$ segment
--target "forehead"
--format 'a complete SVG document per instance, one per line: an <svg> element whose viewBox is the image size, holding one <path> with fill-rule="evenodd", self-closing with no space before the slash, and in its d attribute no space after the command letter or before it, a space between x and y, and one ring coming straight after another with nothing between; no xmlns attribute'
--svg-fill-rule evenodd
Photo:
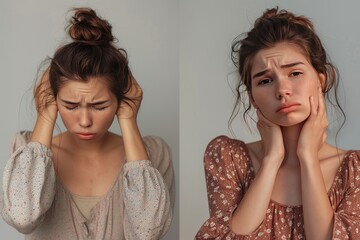
<svg viewBox="0 0 360 240"><path fill-rule="evenodd" d="M303 49L299 46L295 44L291 43L279 43L272 47L260 50L254 57L251 72L253 74L256 72L271 68L272 67L277 67L291 63L298 62L302 62L305 64L309 64L308 58Z"/></svg>
<svg viewBox="0 0 360 240"><path fill-rule="evenodd" d="M89 100L91 100L101 98L110 97L112 94L105 80L101 78L90 78L88 81L70 80L65 81L63 85L61 87L59 91L59 95L62 97L72 98L76 99L84 97L89 98Z"/></svg>

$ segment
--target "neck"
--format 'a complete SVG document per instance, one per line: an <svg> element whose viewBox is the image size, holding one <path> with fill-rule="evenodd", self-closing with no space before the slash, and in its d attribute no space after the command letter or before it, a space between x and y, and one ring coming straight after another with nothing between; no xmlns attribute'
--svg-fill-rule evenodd
<svg viewBox="0 0 360 240"><path fill-rule="evenodd" d="M297 154L297 149L298 141L303 125L303 123L301 123L296 125L288 127L281 127L284 145L285 151L285 156L282 166L286 165L290 166L290 165L294 166L294 165L298 166L299 164L299 160Z"/></svg>

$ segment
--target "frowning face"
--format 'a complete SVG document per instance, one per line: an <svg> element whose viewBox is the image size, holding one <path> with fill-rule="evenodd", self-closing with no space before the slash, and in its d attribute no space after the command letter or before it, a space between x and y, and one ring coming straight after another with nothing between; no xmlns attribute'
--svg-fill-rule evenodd
<svg viewBox="0 0 360 240"><path fill-rule="evenodd" d="M313 95L317 107L318 89L325 80L325 75L317 73L300 47L294 44L288 43L279 43L273 47L261 50L254 56L251 74L251 82L252 88L251 95L252 101L254 106L260 109L264 116L272 122L281 126L291 126L302 122L307 119L310 113L310 107L309 98Z"/></svg>
<svg viewBox="0 0 360 240"><path fill-rule="evenodd" d="M60 115L65 126L70 134L80 140L92 140L100 138L106 134L114 119L115 114L118 108L118 103L116 98L105 83L106 82L95 78L88 81L89 82L73 81L68 81L61 87L57 96L57 103Z"/></svg>

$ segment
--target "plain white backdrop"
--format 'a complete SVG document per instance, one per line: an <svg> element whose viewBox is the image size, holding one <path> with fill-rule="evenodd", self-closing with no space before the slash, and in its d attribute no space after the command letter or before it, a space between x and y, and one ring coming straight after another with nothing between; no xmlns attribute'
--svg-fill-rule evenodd
<svg viewBox="0 0 360 240"><path fill-rule="evenodd" d="M144 91L144 98L138 117L138 121L143 135L156 135L165 139L172 149L173 160L178 186L179 152L179 98L178 27L178 2L174 0L135 1L129 0L81 1L48 1L44 0L24 1L13 1L7 0L0 3L0 27L1 31L0 46L0 69L1 75L0 102L1 110L0 167L1 173L9 156L9 145L16 131L25 129L29 130L33 129L36 112L32 103L32 94L31 89L35 81L38 66L46 56L52 56L56 48L67 41L64 29L70 16L69 10L74 7L93 7L99 15L108 20L113 27L113 34L118 40L118 47L122 47L127 51L132 71ZM1 239L12 240L24 238L18 233L1 219L0 224ZM172 227L165 239L171 240L178 239L179 233L179 224L178 201ZM119 133L118 123L114 121L112 130Z"/></svg>
<svg viewBox="0 0 360 240"><path fill-rule="evenodd" d="M360 75L360 32L358 14L360 3L354 0L341 2L334 0L327 1L315 0L296 1L282 0L277 1L271 0L262 1L240 0L217 1L213 0L180 0L180 170L180 239L193 239L197 231L209 216L204 172L203 167L203 154L207 144L213 138L219 135L225 135L232 136L228 129L228 122L235 99L230 87L238 78L230 59L231 42L239 34L250 30L256 18L260 16L265 9L277 6L311 18L333 62L339 68L342 84L339 91L347 118L347 123L337 138L338 146L347 149L360 149L360 144L358 139L360 132L358 125L360 121L359 105ZM256 134L251 134L241 122L242 115L239 115L233 125L235 137L248 142L258 139ZM330 124L329 140L333 142L336 125ZM335 116L329 112L330 122Z"/></svg>

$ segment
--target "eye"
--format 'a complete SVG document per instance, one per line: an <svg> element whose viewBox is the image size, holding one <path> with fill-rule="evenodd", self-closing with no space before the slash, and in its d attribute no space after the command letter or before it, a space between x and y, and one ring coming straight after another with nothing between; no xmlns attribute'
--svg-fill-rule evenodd
<svg viewBox="0 0 360 240"><path fill-rule="evenodd" d="M263 85L270 84L272 81L272 79L268 78L266 79L260 80L258 83L258 85Z"/></svg>
<svg viewBox="0 0 360 240"><path fill-rule="evenodd" d="M303 73L299 71L295 71L290 73L290 77L298 77L302 75Z"/></svg>
<svg viewBox="0 0 360 240"><path fill-rule="evenodd" d="M102 111L106 109L108 107L103 107L93 106L92 108L98 111Z"/></svg>
<svg viewBox="0 0 360 240"><path fill-rule="evenodd" d="M63 106L68 110L74 110L79 106Z"/></svg>

